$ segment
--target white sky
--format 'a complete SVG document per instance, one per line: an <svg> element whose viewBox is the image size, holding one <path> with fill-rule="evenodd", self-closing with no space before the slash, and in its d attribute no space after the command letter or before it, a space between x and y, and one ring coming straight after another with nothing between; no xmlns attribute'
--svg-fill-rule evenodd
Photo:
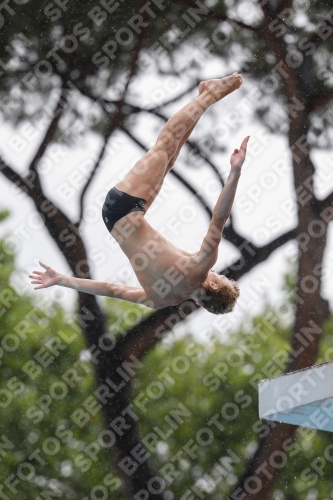
<svg viewBox="0 0 333 500"><path fill-rule="evenodd" d="M259 122L253 120L252 114L243 110L253 108L255 101L252 84L245 79L243 88L212 107L207 117L202 118L193 136L197 139L210 130L220 146L226 147L226 152L213 157L225 179L228 172L230 155L246 135L251 135L247 157L239 184L233 211L235 226L239 233L259 245L264 244L295 225L296 219L292 213L290 201L294 199L292 189L292 177L286 139L280 136L269 135ZM110 145L97 174L86 195L84 222L81 227L89 258L93 279L114 282L122 281L133 286L138 283L126 257L106 229L101 217L101 208L107 191L127 173L142 151L120 133L116 133L110 141ZM0 224L0 237L11 234L6 251L17 250L17 266L22 271L14 277L13 284L20 293L32 293L42 301L56 298L66 309L71 309L77 293L61 286L34 292L28 276L31 271L37 269L39 260L49 265L62 274L71 274L67 263L44 227L39 223L32 201L2 176L0 208L11 210L11 216ZM261 311L265 300L275 304L283 299L282 284L284 275L288 268L287 259L295 257L295 244L289 243L275 253L264 263L240 280L241 296L234 312L219 318L203 310L191 315L187 322L191 330L200 336L210 335L205 330L213 325L223 334L250 316ZM46 195L72 219L79 216L79 194L102 143L101 137L91 133L74 148L50 146L46 156L49 160L43 163L42 182ZM149 223L162 232L173 243L186 250L197 250L208 227L208 217L191 195L175 178L169 175L164 189L146 216ZM25 129L22 125L16 130L2 123L0 151L16 171L23 174L41 140L42 134L36 130L34 139L28 141L19 153L15 149L15 134L23 134ZM189 167L186 149L174 167L203 194L212 208L220 192L219 184L208 166ZM172 82L162 88L160 78L142 77L140 88L136 89L141 106L152 105L152 96L161 96L164 102L188 87L187 81L180 81L179 88L172 87ZM333 187L332 151L313 153L313 159L318 169L316 188L321 197L326 195ZM147 114L137 122L135 133L148 146L152 145L163 123ZM332 303L328 285L333 269L332 235L330 235L325 261L325 278L323 282L323 295ZM219 270L237 258L237 251L228 242L222 242L215 269ZM190 100L186 98L169 108L173 113ZM216 75L208 63L203 78ZM231 114L238 109L239 119L234 122ZM184 325L180 325L175 331L184 332Z"/></svg>

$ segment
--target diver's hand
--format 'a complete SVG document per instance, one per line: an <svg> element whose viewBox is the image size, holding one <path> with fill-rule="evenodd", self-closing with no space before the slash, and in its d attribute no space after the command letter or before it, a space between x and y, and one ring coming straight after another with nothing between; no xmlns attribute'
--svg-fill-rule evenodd
<svg viewBox="0 0 333 500"><path fill-rule="evenodd" d="M246 150L248 141L250 137L251 136L247 136L243 141L241 145L239 150L235 149L231 157L230 161L232 170L240 172L246 156Z"/></svg>
<svg viewBox="0 0 333 500"><path fill-rule="evenodd" d="M46 271L45 272L35 271L30 275L28 276L35 281L31 281L32 284L36 284L40 286L35 287L34 290L50 287L55 285L59 282L58 281L60 274L58 273L50 267L44 264L40 261L39 260L40 265L46 269Z"/></svg>

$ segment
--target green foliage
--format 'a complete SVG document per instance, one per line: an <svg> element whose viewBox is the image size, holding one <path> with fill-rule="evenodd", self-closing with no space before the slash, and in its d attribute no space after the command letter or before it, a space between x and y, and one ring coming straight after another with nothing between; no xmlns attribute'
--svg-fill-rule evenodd
<svg viewBox="0 0 333 500"><path fill-rule="evenodd" d="M230 335L227 341L195 342L190 334L179 340L166 339L148 353L133 382L134 390L133 409L140 419L140 431L148 454L175 499L197 490L208 500L225 499L258 446L259 440L267 434L271 423L258 420L257 382L262 379L277 376L284 372L288 351L290 329L273 308L268 306L261 315ZM73 412L83 407L95 388L93 367L86 355L84 339L76 321L70 319L58 304L52 304L46 312L37 307L35 297L19 296L10 285L10 276L14 269L13 257L2 252L0 269L1 327L0 359L1 363L0 402L1 411L0 448L1 462L0 481L8 498L45 499L49 491L64 499L85 500L101 497L123 500L124 495L120 481L110 459L110 450L100 446L104 425L99 411L84 425L80 426L72 418ZM299 427L293 441L284 443L283 466L274 489L269 498L309 500L310 496L330 499L330 478L333 472L333 456L329 433ZM125 302L107 299L105 305L109 331L118 334L150 311ZM333 316L326 323L318 363L333 359ZM76 369L79 380L71 384L67 375Z"/></svg>
<svg viewBox="0 0 333 500"><path fill-rule="evenodd" d="M4 486L3 492L10 499L48 499L46 491L60 498L84 500L107 493L109 497L123 499L121 484L116 474L111 470L109 449L99 445L104 426L100 413L92 415L89 424L81 427L75 424L71 416L90 397L95 385L93 366L85 355L84 339L76 321L69 320L59 305L53 304L46 313L34 305L36 298L17 294L8 282L14 269L12 256L1 253L0 281L1 285L1 347L0 352L1 362L0 403L2 417L0 425L0 451L1 455L0 484ZM80 380L77 384L69 383L66 377L74 367ZM98 450L94 456L90 450Z"/></svg>
<svg viewBox="0 0 333 500"><path fill-rule="evenodd" d="M2 221L6 219L10 214L11 213L7 210L1 210L0 213L0 221Z"/></svg>
<svg viewBox="0 0 333 500"><path fill-rule="evenodd" d="M206 500L225 499L258 446L260 438L264 438L274 422L258 420L257 384L259 380L278 376L284 372L288 354L290 329L283 326L286 321L280 321L273 308L269 306L259 317L254 318L250 327L242 328L231 335L227 344L217 341L208 346L194 341L190 335L180 341L162 343L146 357L138 380L134 402L139 408L142 435L158 469L176 498L193 493L197 487ZM333 472L333 457L330 433L304 428L297 428L294 440L285 441L282 452L275 462L280 474L269 499L291 500L295 498L302 500L331 498L331 476ZM333 359L333 319L331 318L325 327L323 344L318 363Z"/></svg>
<svg viewBox="0 0 333 500"><path fill-rule="evenodd" d="M170 346L167 342L161 344L145 358L144 368L140 373L134 404L144 402L143 393L147 399L141 412L142 434L150 444L156 440L154 452L151 444L151 451L162 475L167 469L166 464L173 464L176 470L169 476L174 475L174 482L169 486L175 498L179 498L189 489L196 486L206 493L205 497L212 500L224 498L243 471L247 461L256 448L260 433L264 433L264 423L258 420L257 397L257 381L273 371L275 376L283 372L283 361L277 367L271 360L279 351L285 359L287 329L280 329L266 318L269 310L262 317L254 319L250 331L243 328L232 334L227 344L217 341L209 345L194 342L190 335ZM170 434L165 445L161 436ZM180 451L180 459L175 458Z"/></svg>
<svg viewBox="0 0 333 500"><path fill-rule="evenodd" d="M129 302L110 298L104 299L105 306L104 306L106 317L106 327L109 334L115 337L119 336L133 326L143 320L152 313L152 310L144 306L137 305Z"/></svg>

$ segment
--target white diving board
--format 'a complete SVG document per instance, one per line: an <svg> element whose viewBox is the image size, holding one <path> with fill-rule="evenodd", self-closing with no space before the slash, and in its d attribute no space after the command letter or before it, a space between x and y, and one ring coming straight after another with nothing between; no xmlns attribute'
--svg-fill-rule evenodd
<svg viewBox="0 0 333 500"><path fill-rule="evenodd" d="M259 382L259 418L322 430L333 432L333 362L328 362L323 364L317 365L270 379L266 379Z"/></svg>

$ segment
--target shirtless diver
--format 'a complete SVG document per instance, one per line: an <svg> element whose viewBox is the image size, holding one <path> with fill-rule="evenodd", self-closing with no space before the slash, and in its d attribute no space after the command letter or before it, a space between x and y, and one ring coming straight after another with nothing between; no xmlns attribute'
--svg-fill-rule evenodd
<svg viewBox="0 0 333 500"><path fill-rule="evenodd" d="M96 295L107 296L142 304L155 309L179 304L189 299L194 299L196 303L215 314L223 314L232 310L239 295L239 289L236 282L216 273L212 268L216 262L223 230L230 213L246 152L248 137L244 139L239 150L235 149L230 159L231 167L227 181L214 208L211 222L199 252L189 253L175 246L165 238L148 223L144 216L160 191L164 178L174 164L181 149L201 116L209 107L240 87L243 79L237 72L227 77L200 82L198 96L169 119L158 136L156 143L134 166L124 179L108 192L102 210L102 216L107 229L116 240L131 263L141 287L136 287L65 276L55 271L50 267L40 262L45 272L35 271L29 276L35 286L35 290L57 285Z"/></svg>

